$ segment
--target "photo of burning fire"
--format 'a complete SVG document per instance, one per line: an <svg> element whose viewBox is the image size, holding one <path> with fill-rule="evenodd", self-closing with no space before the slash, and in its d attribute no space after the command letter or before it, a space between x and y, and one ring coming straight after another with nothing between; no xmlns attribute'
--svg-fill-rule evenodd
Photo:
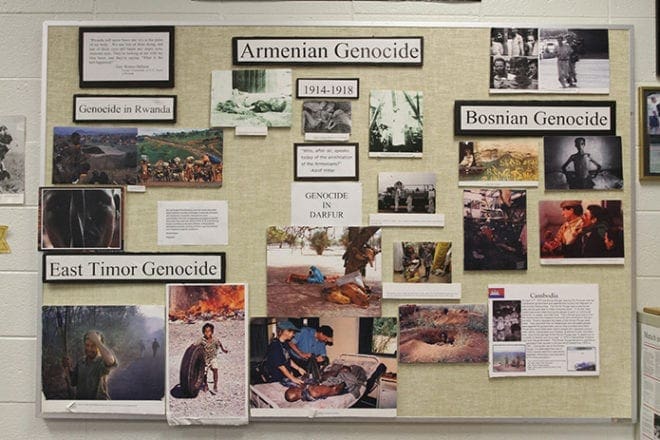
<svg viewBox="0 0 660 440"><path fill-rule="evenodd" d="M167 413L169 424L189 424L194 421L211 424L228 424L247 423L247 414L246 321L245 317L247 288L244 284L171 284L167 286L168 308L167 333L168 362L167 382Z"/></svg>

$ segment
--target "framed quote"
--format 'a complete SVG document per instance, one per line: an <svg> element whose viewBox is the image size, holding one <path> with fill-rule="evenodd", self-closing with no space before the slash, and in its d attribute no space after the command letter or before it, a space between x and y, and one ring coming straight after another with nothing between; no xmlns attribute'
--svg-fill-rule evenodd
<svg viewBox="0 0 660 440"><path fill-rule="evenodd" d="M639 149L640 179L660 179L660 87L640 87L638 96L639 106Z"/></svg>
<svg viewBox="0 0 660 440"><path fill-rule="evenodd" d="M174 86L174 26L113 26L109 27L79 27L79 86L83 88L106 87L112 88L137 87L170 88Z"/></svg>

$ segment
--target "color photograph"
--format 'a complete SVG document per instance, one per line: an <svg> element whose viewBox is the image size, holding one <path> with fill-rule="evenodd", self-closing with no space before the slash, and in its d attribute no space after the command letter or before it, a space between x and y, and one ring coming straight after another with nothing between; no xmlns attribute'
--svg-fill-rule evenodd
<svg viewBox="0 0 660 440"><path fill-rule="evenodd" d="M398 283L451 283L451 242L395 242L393 245L393 282Z"/></svg>
<svg viewBox="0 0 660 440"><path fill-rule="evenodd" d="M618 200L585 200L539 201L539 209L540 255L542 264L624 264L624 232L622 202Z"/></svg>
<svg viewBox="0 0 660 440"><path fill-rule="evenodd" d="M526 372L526 349L525 345L493 345L493 361L492 370L495 372Z"/></svg>
<svg viewBox="0 0 660 440"><path fill-rule="evenodd" d="M238 70L212 71L211 110L210 126L215 127L290 127L292 119L292 79L291 70L285 69L275 69L265 70Z"/></svg>
<svg viewBox="0 0 660 440"><path fill-rule="evenodd" d="M399 305L400 334L399 339L399 361L403 363L484 363L488 361L488 333L487 308L485 304L454 304L420 305Z"/></svg>
<svg viewBox="0 0 660 440"><path fill-rule="evenodd" d="M121 187L41 187L40 191L39 204L39 221L38 250L95 250L118 251L123 249L123 200L124 194Z"/></svg>
<svg viewBox="0 0 660 440"><path fill-rule="evenodd" d="M543 140L545 184L545 190L583 190L587 189L600 190L615 190L623 188L622 148L620 136L588 136L584 137L564 136L545 136Z"/></svg>
<svg viewBox="0 0 660 440"><path fill-rule="evenodd" d="M143 185L151 186L220 187L223 182L223 133L221 129L194 129L160 128L155 129L139 128L137 138L137 150L139 157L139 165L138 182Z"/></svg>
<svg viewBox="0 0 660 440"><path fill-rule="evenodd" d="M463 205L464 237L464 270L527 270L527 233L526 190L498 189L471 189L464 191Z"/></svg>
<svg viewBox="0 0 660 440"><path fill-rule="evenodd" d="M250 413L252 417L266 416L285 417L305 415L310 410L315 410L317 416L323 417L325 412L330 416L377 416L396 415L397 381L396 343L398 330L397 319L393 317L361 318L329 317L275 318L275 317L250 319Z"/></svg>
<svg viewBox="0 0 660 440"><path fill-rule="evenodd" d="M539 150L538 139L518 139L512 138L493 141L459 141L459 186L508 186L512 185L525 186L538 186L539 172Z"/></svg>
<svg viewBox="0 0 660 440"><path fill-rule="evenodd" d="M137 128L107 127L54 127L53 132L53 153L52 184L103 184L124 185L137 183L137 168L138 164L136 144Z"/></svg>
<svg viewBox="0 0 660 440"><path fill-rule="evenodd" d="M43 397L48 400L160 401L164 398L165 375L165 359L164 348L165 340L164 307L152 305L126 306L67 306L42 306L42 387Z"/></svg>
<svg viewBox="0 0 660 440"><path fill-rule="evenodd" d="M0 116L0 204L20 204L24 203L25 183L25 116Z"/></svg>
<svg viewBox="0 0 660 440"><path fill-rule="evenodd" d="M382 292L381 245L381 229L377 227L346 227L272 226L267 229L267 304L269 315L276 316L380 316Z"/></svg>
<svg viewBox="0 0 660 440"><path fill-rule="evenodd" d="M241 284L167 284L168 310L167 333L167 413L168 423L175 425L204 424L240 424L247 423L246 327L247 323L245 316L247 291L246 286Z"/></svg>
<svg viewBox="0 0 660 440"><path fill-rule="evenodd" d="M423 141L423 113L422 108L423 102L422 91L373 90L370 95L369 155L375 157L422 157Z"/></svg>

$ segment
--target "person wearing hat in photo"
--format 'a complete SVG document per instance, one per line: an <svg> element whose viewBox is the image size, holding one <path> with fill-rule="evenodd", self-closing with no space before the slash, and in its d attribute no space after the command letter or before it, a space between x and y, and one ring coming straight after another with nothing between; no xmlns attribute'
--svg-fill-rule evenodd
<svg viewBox="0 0 660 440"><path fill-rule="evenodd" d="M542 247L542 252L548 254L557 253L566 258L576 258L581 256L581 247L579 238L583 228L583 213L582 202L579 200L565 200L560 203L562 211L562 216L565 221L560 227L554 238L546 241Z"/></svg>
<svg viewBox="0 0 660 440"><path fill-rule="evenodd" d="M279 382L288 387L294 385L299 385L303 384L303 380L295 376L293 372L297 372L302 376L306 375L306 371L292 360L288 348L288 342L294 337L295 333L301 331L294 324L287 320L277 322L276 336L268 346L265 361L265 365L269 378L269 382Z"/></svg>
<svg viewBox="0 0 660 440"><path fill-rule="evenodd" d="M329 362L326 350L326 345L332 345L333 341L333 328L324 324L318 328L303 326L300 330L288 344L293 358L297 364L303 367L307 372L311 373L317 380L320 375L319 367L327 366Z"/></svg>

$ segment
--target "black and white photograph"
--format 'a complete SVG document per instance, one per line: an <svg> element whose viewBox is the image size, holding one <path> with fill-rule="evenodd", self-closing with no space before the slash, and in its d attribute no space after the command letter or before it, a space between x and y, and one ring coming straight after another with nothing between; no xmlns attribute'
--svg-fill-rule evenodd
<svg viewBox="0 0 660 440"><path fill-rule="evenodd" d="M538 28L491 28L490 57L491 66L490 85L491 92L508 92L517 90L528 91L535 91L539 88L538 77L538 65L539 39Z"/></svg>
<svg viewBox="0 0 660 440"><path fill-rule="evenodd" d="M492 312L493 316L491 333L493 342L512 341L521 342L521 300L494 300L492 303Z"/></svg>
<svg viewBox="0 0 660 440"><path fill-rule="evenodd" d="M124 195L122 187L111 186L105 187L40 187L39 209L38 250L53 250L72 251L76 250L101 251L119 251L123 249L123 219L124 215L123 206Z"/></svg>
<svg viewBox="0 0 660 440"><path fill-rule="evenodd" d="M397 340L398 326L396 317L382 317L366 318L319 316L254 318L250 320L250 417L287 417L308 415L311 410L319 417L328 416L396 416L397 398Z"/></svg>
<svg viewBox="0 0 660 440"><path fill-rule="evenodd" d="M212 127L290 127L292 122L292 75L289 69L263 69L259 70L229 70L212 72L211 108L210 123Z"/></svg>
<svg viewBox="0 0 660 440"><path fill-rule="evenodd" d="M351 102L342 101L312 100L302 102L302 126L306 139L314 140L317 136L330 135L347 139L351 132Z"/></svg>
<svg viewBox="0 0 660 440"><path fill-rule="evenodd" d="M464 190L463 206L464 236L464 270L527 270L527 224L526 191L517 189L483 189L476 189Z"/></svg>
<svg viewBox="0 0 660 440"><path fill-rule="evenodd" d="M543 138L545 185L546 190L618 190L623 189L622 149L620 136L547 136Z"/></svg>
<svg viewBox="0 0 660 440"><path fill-rule="evenodd" d="M410 214L414 213L421 214L436 214L436 174L428 172L403 172L397 173L383 172L378 174L378 213Z"/></svg>
<svg viewBox="0 0 660 440"><path fill-rule="evenodd" d="M539 92L580 93L590 93L605 94L609 93L610 73L608 29L586 29L552 28L540 30Z"/></svg>
<svg viewBox="0 0 660 440"><path fill-rule="evenodd" d="M42 406L46 412L69 414L73 404L78 414L93 413L115 413L164 415L163 403L165 383L165 315L163 305L120 305L112 306L90 305L48 305L42 307L41 370Z"/></svg>
<svg viewBox="0 0 660 440"><path fill-rule="evenodd" d="M25 116L0 116L0 204L20 204L24 203L25 183Z"/></svg>
<svg viewBox="0 0 660 440"><path fill-rule="evenodd" d="M53 165L52 184L97 184L116 185L137 184L137 170L138 166L137 149L137 128L131 127L86 127L73 126L69 127L53 127Z"/></svg>
<svg viewBox="0 0 660 440"><path fill-rule="evenodd" d="M372 90L370 96L369 157L422 157L423 137L423 100L421 91L381 90Z"/></svg>

